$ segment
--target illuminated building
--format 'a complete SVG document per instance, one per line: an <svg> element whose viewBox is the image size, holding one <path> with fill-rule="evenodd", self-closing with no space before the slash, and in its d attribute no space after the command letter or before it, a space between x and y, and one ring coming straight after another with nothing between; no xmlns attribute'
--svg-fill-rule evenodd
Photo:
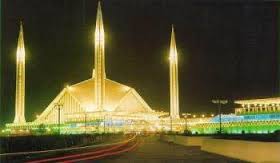
<svg viewBox="0 0 280 163"><path fill-rule="evenodd" d="M235 114L222 114L221 119L222 117L222 127L223 133L232 133L236 134L247 133L272 133L280 129L280 98L279 97L275 98L258 99L246 100L238 100L234 102L242 107L235 108ZM210 134L217 133L219 126L219 116L216 116L212 118L204 119L203 124L198 121L193 121L189 125L190 130L194 133L206 134Z"/></svg>
<svg viewBox="0 0 280 163"><path fill-rule="evenodd" d="M175 35L174 28L172 24L171 40L170 45L169 61L170 81L170 117L174 119L179 118L179 98L178 79L178 58L176 46Z"/></svg>
<svg viewBox="0 0 280 163"><path fill-rule="evenodd" d="M237 108L234 112L238 115L246 115L263 114L279 113L280 115L280 97L276 97L276 98L257 99L247 100L240 100L235 102L236 104L240 104L241 108Z"/></svg>
<svg viewBox="0 0 280 163"><path fill-rule="evenodd" d="M102 17L101 6L99 2L97 13L94 38L95 44L94 66L91 78L72 85L66 86L59 93L40 115L36 116L35 121L25 123L24 114L24 48L22 24L20 30L17 54L16 116L14 122L6 125L8 130L14 130L14 133L38 129L42 125L46 126L47 131L50 131L59 129L59 133L103 132L136 131L183 131L187 128L193 133L199 133L210 134L217 133L219 126L219 116L210 115L212 117L205 115L190 115L190 118L180 119L179 112L179 94L178 71L178 56L176 46L174 26L172 26L171 38L169 55L170 81L170 116L164 112L155 112L134 89L130 87L111 80L106 77L105 64L105 35ZM270 98L268 99L261 99L236 101L241 107L236 109L234 114L225 114L221 115L222 123L222 129L224 133L264 133L273 132L280 129L280 98Z"/></svg>
<svg viewBox="0 0 280 163"><path fill-rule="evenodd" d="M25 119L25 95L25 52L24 43L23 30L23 26L21 22L20 25L20 29L19 33L17 49L16 56L16 87L15 106L15 116L14 123L17 124L21 124L26 122Z"/></svg>
<svg viewBox="0 0 280 163"><path fill-rule="evenodd" d="M151 108L147 104L134 89L111 80L107 79L105 81L105 89L106 93L104 107L104 111L100 111L95 102L94 93L95 89L94 85L96 78L92 78L73 85L64 88L59 94L49 105L45 110L38 118L35 122L56 123L58 119L56 104L59 103L63 105L61 111L61 121L79 121L84 119L84 114L88 114L88 119L92 113L104 115L105 114L111 114L114 112L122 115L124 113L128 114L143 113L153 112Z"/></svg>

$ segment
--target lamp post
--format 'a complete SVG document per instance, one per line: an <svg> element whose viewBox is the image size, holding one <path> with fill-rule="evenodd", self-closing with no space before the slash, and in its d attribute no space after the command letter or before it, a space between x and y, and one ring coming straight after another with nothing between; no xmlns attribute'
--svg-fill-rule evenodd
<svg viewBox="0 0 280 163"><path fill-rule="evenodd" d="M172 129L173 131L172 126L173 128L172 123L172 117L170 115L170 130L172 134Z"/></svg>
<svg viewBox="0 0 280 163"><path fill-rule="evenodd" d="M113 132L113 118L112 115L110 116L111 123L110 123L110 129L109 129L109 132L111 132L112 133ZM111 130L111 131L110 131Z"/></svg>
<svg viewBox="0 0 280 163"><path fill-rule="evenodd" d="M221 105L224 105L228 103L228 100L216 99L212 100L212 103L219 105L218 106L219 122L219 132L221 135L222 131L222 127L221 112Z"/></svg>
<svg viewBox="0 0 280 163"><path fill-rule="evenodd" d="M84 127L85 131L84 129L84 134L86 134L86 129L87 117L87 112L85 112L84 123Z"/></svg>
<svg viewBox="0 0 280 163"><path fill-rule="evenodd" d="M185 120L185 125L187 132L188 130L188 116L192 116L191 115L190 113L184 113L182 114Z"/></svg>
<svg viewBox="0 0 280 163"><path fill-rule="evenodd" d="M59 133L60 135L60 131L61 119L61 107L64 105L60 103L56 103L54 107L58 110L58 127Z"/></svg>
<svg viewBox="0 0 280 163"><path fill-rule="evenodd" d="M103 120L104 124L103 128L104 132L103 130L104 134L106 131L106 129L105 126L106 128L105 119L106 121L105 117L106 119L105 114Z"/></svg>

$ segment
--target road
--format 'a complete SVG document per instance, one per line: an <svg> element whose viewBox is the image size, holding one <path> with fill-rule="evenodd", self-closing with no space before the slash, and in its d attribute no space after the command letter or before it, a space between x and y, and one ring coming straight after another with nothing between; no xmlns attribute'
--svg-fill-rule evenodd
<svg viewBox="0 0 280 163"><path fill-rule="evenodd" d="M222 156L201 151L198 147L187 147L179 145L176 145L172 143L162 142L164 141L159 140L159 137L153 136L147 136L149 137L142 138L140 143L138 147L134 150L120 155L100 160L94 161L100 163L183 163L187 162L192 163L239 163L243 161L233 159ZM83 161L86 162L92 162L90 161Z"/></svg>
<svg viewBox="0 0 280 163"><path fill-rule="evenodd" d="M187 147L166 142L160 140L158 136L140 136L142 137L133 138L129 139L123 143L118 144L110 146L99 148L85 149L81 149L77 151L70 151L50 153L40 154L34 154L17 157L9 157L1 161L8 162L18 162L41 163L46 162L81 163L90 163L94 162L99 163L181 163L185 162L196 163L239 163L243 161L233 159L218 155L208 153L200 150L199 147Z"/></svg>

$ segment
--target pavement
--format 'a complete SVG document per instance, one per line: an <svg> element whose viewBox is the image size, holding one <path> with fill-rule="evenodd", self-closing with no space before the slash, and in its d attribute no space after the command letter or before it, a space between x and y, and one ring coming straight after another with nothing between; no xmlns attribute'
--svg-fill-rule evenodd
<svg viewBox="0 0 280 163"><path fill-rule="evenodd" d="M165 142L161 141L158 136L146 136L148 137L141 138L139 146L134 150L120 155L107 158L99 160L95 160L94 162L99 163L241 163L245 161L233 159L219 155L213 154L207 152L201 151L199 147L188 147ZM92 162L92 160L88 161L82 161L85 162ZM235 152L237 151L232 151Z"/></svg>
<svg viewBox="0 0 280 163"><path fill-rule="evenodd" d="M34 154L12 157L0 158L0 163L5 162L11 162L15 163L20 162L25 162L40 163L47 162L82 163L147 163L214 163L240 163L244 161L234 159L222 156L201 151L199 147L188 147L162 141L158 135L151 135L147 136L140 136L127 143L120 144L118 145L100 148L85 149L81 149L77 151L70 151L50 153Z"/></svg>

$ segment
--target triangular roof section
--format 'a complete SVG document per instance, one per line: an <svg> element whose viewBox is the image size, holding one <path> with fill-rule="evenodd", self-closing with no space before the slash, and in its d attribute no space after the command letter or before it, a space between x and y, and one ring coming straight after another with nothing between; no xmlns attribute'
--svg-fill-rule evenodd
<svg viewBox="0 0 280 163"><path fill-rule="evenodd" d="M46 108L37 118L34 122L40 122L45 121L45 117L47 117L49 113L53 110L55 106L59 101L65 93L66 91L65 87L55 98Z"/></svg>
<svg viewBox="0 0 280 163"><path fill-rule="evenodd" d="M152 112L152 110L149 106L135 90L136 89L131 88L127 93L119 102L116 106L115 109L115 111L120 112L125 112L125 111L129 110L129 112Z"/></svg>
<svg viewBox="0 0 280 163"><path fill-rule="evenodd" d="M71 86L69 92L80 101L82 107L86 109L88 111L96 111L95 101L94 94L95 87L94 86L94 82L95 78L91 78L91 79L86 80ZM126 94L131 88L129 87L116 82L108 79L105 79L105 100L104 102L106 111L113 111L116 106L119 102Z"/></svg>

